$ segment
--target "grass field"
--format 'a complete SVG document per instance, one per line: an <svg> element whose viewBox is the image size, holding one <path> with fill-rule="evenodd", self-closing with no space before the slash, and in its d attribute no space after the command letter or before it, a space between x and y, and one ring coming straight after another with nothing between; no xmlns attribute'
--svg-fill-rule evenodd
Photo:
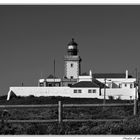
<svg viewBox="0 0 140 140"><path fill-rule="evenodd" d="M107 135L117 134L115 135L121 134L125 135L126 134L140 134L140 112L138 112L137 116L133 117L133 106L127 106L123 107L104 107L106 108L100 107L68 107L63 109L63 118L72 119L124 119L127 121L117 122L118 123L112 122L83 122L85 123L79 122L81 123L75 122L70 122L59 124L57 122L51 123L3 123L1 120L0 127L0 134L5 134L20 135L18 134L30 135L34 134L35 135L42 134L49 135L47 134L56 135L104 135L109 134ZM60 100L65 104L90 104L88 103L95 104L102 104L104 100L94 99L74 99L70 98L52 97L32 97L34 96L26 97L12 97L12 99L8 101L6 101L6 95L4 98L4 96L0 98L0 105L21 104L19 105L26 104L58 104L59 99ZM58 109L54 107L55 108L31 108L27 109L23 108L24 109L9 109L10 116L8 119L14 120L33 119L57 119L58 117ZM106 103L130 103L130 101L116 100L107 100ZM2 109L0 112L0 117L2 113Z"/></svg>

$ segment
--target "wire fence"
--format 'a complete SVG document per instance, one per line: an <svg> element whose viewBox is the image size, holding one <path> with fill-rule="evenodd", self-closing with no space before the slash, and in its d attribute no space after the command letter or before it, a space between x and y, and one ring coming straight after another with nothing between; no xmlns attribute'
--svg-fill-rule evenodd
<svg viewBox="0 0 140 140"><path fill-rule="evenodd" d="M2 116L2 120L0 121L4 121L10 123L49 123L58 122L60 124L63 122L118 122L125 121L125 119L66 119L68 118L64 119L63 116L63 109L68 107L72 108L74 107L76 109L75 107L104 107L102 108L107 107L121 107L132 106L133 108L134 104L135 103L129 103L113 104L62 104L62 101L58 101L58 104L52 104L36 105L0 105L0 109L3 110ZM11 120L6 116L10 115L8 110L5 109L12 109L12 108L20 109L37 108L57 108L58 110L58 114L57 119L40 120L36 119L32 120L33 119L27 120ZM133 109L135 110L135 106ZM135 114L135 111L134 112Z"/></svg>

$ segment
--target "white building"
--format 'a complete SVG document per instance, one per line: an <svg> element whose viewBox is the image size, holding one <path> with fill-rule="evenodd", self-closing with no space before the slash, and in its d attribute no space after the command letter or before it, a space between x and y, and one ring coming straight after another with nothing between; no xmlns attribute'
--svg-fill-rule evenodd
<svg viewBox="0 0 140 140"><path fill-rule="evenodd" d="M108 99L110 95L116 99L119 98L123 99L127 99L127 100L136 98L135 97L135 93L137 92L137 98L138 96L137 88L135 88L135 85L136 79L129 75L127 69L125 73L93 73L93 75L91 70L88 75L81 75L81 58L78 53L78 44L72 39L73 40L69 42L67 46L67 54L64 58L64 78L58 78L51 75L46 79L39 79L38 86L34 87L10 87L7 98L7 100L9 100L11 95L14 94L18 96L26 96L33 95L38 97L41 96L58 96L76 98L97 98L102 99L104 98L104 94L106 91L106 99Z"/></svg>
<svg viewBox="0 0 140 140"><path fill-rule="evenodd" d="M104 83L110 88L117 88L130 89L134 88L134 83L136 82L136 78L134 78L130 75L128 75L128 71L127 69L125 73L104 73L100 74L102 73L96 74L98 73L93 74L93 77L100 81L100 82Z"/></svg>

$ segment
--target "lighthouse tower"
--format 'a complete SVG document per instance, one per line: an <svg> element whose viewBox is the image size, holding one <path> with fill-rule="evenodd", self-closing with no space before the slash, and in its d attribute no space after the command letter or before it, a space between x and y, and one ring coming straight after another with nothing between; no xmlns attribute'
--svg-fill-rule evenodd
<svg viewBox="0 0 140 140"><path fill-rule="evenodd" d="M78 54L78 47L77 49L78 44L75 42L73 38L72 39L68 44L67 47L67 54L64 58L65 63L64 66L65 70L64 68L65 77L68 79L77 79L80 74L81 70L81 65L80 67L81 60L80 56Z"/></svg>

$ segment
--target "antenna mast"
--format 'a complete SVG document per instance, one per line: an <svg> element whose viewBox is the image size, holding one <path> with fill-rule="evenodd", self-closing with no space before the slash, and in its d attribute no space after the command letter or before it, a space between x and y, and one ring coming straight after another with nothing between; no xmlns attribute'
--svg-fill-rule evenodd
<svg viewBox="0 0 140 140"><path fill-rule="evenodd" d="M55 58L54 60L54 87L55 85Z"/></svg>

